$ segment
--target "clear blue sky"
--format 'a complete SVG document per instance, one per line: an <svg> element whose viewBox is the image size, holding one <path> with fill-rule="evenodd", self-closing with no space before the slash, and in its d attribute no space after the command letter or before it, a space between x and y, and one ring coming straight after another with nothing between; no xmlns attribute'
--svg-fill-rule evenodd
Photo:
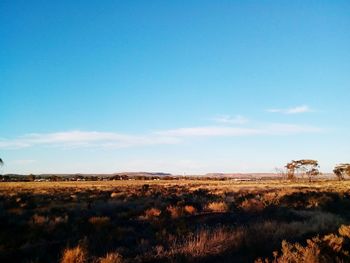
<svg viewBox="0 0 350 263"><path fill-rule="evenodd" d="M319 159L322 171L330 171L337 162L350 162L350 102L350 1L69 1L28 1L2 0L0 4L0 156L6 163L0 172L37 173L145 171L161 171L183 174L214 172L270 172L292 159L309 158Z"/></svg>

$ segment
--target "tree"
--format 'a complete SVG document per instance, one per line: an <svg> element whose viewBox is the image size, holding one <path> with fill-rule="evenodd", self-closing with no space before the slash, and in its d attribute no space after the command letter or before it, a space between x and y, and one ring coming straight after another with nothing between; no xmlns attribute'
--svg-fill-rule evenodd
<svg viewBox="0 0 350 263"><path fill-rule="evenodd" d="M344 176L347 175L345 176L350 176L350 164L346 163L344 164L340 164L336 165L334 169L333 170L334 174L338 177L339 180L344 180Z"/></svg>
<svg viewBox="0 0 350 263"><path fill-rule="evenodd" d="M314 160L307 159L304 159L300 160L293 160L285 166L287 169L287 178L291 180L295 179L297 174L302 176L306 174L310 181L311 182L312 177L314 177L320 174L319 170L317 169L319 168L318 161Z"/></svg>
<svg viewBox="0 0 350 263"><path fill-rule="evenodd" d="M0 157L0 167L4 165L4 163L2 159Z"/></svg>

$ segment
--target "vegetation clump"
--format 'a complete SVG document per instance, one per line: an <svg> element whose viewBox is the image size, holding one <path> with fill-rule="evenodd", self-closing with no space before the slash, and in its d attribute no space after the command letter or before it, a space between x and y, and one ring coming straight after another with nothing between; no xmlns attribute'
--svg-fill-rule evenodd
<svg viewBox="0 0 350 263"><path fill-rule="evenodd" d="M286 167L288 172L287 173L287 178L291 180L295 179L296 174L300 174L301 176L305 175L309 178L309 182L314 177L320 174L319 169L318 161L314 160L307 159L303 159L301 160L294 160L287 164Z"/></svg>
<svg viewBox="0 0 350 263"><path fill-rule="evenodd" d="M336 165L334 169L333 170L334 174L337 176L339 180L344 180L346 175L350 177L350 164L346 163L347 164L340 164Z"/></svg>

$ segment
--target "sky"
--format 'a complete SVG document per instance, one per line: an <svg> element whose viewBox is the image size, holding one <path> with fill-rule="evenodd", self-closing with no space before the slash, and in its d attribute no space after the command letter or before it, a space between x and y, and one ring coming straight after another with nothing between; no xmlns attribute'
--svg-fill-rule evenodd
<svg viewBox="0 0 350 263"><path fill-rule="evenodd" d="M1 0L0 5L0 156L5 163L0 173L108 173L128 171L168 172L176 174L202 174L214 172L272 172L294 159L311 158L319 161L321 171L330 172L336 163L350 162L350 102L350 1L344 1L154 1L49 1Z"/></svg>

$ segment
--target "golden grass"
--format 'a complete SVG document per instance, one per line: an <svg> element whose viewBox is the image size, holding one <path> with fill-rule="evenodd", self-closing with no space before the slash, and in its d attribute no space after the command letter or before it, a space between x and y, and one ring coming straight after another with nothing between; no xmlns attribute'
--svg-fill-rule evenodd
<svg viewBox="0 0 350 263"><path fill-rule="evenodd" d="M312 241L309 247L305 246L306 239L318 234L333 233L342 224L348 224L342 213L349 207L350 181L318 181L310 183L302 182L266 181L246 182L203 180L162 180L75 182L0 182L0 195L3 201L4 213L9 219L16 218L18 225L30 226L23 229L29 237L34 236L33 240L27 240L20 245L39 244L42 239L49 243L54 231L66 231L63 236L66 242L62 244L55 256L71 242L71 232L64 229L73 229L83 238L86 233L92 235L88 237L92 248L89 252L89 257L83 247L66 248L60 259L62 263L99 262L108 263L122 261L120 255L112 251L122 251L125 262L144 257L163 259L175 258L179 255L188 259L206 257L211 258L222 254L229 257L231 252L236 250L247 251L256 258L279 248L282 240L289 240L283 244L285 259L290 251L303 260L313 260L321 255L318 253L319 245L326 246L336 253L340 252L346 238L350 238L350 226L341 226L336 234L325 235L320 241ZM111 242L106 250L99 248L99 242ZM122 245L124 237L129 237L130 248ZM260 214L265 216L263 220L257 219ZM292 241L302 244L288 243ZM274 213L269 217L270 210ZM112 252L101 258L107 252ZM31 235L31 231L38 236ZM206 227L198 232L201 227ZM283 259L282 254L278 257Z"/></svg>
<svg viewBox="0 0 350 263"><path fill-rule="evenodd" d="M221 227L212 230L204 229L193 235L186 237L184 241L176 243L176 241L169 250L163 253L169 257L180 254L185 255L189 257L203 257L209 255L214 255L222 253L229 249L234 250L239 249L243 242L244 238L244 233L243 229L233 230Z"/></svg>
<svg viewBox="0 0 350 263"><path fill-rule="evenodd" d="M87 262L88 258L87 259L87 254L86 249L79 245L77 247L73 248L68 248L64 250L63 255L61 261L61 263L83 263Z"/></svg>
<svg viewBox="0 0 350 263"><path fill-rule="evenodd" d="M226 181L208 180L187 180L181 179L183 180L161 180L157 181L149 180L130 180L108 181L93 181L63 182L0 182L0 193L12 191L14 195L20 192L27 192L44 194L48 194L53 191L58 191L62 189L73 190L77 192L84 189L93 189L105 191L112 191L117 188L121 189L133 189L136 187L141 187L146 183L151 186L172 187L179 186L187 187L191 192L200 189L204 189L216 194L221 194L225 192L252 191L269 190L299 191L300 188L307 189L313 189L327 191L347 192L350 187L350 180L343 181L329 180L317 181L310 183L302 181L291 182L276 180L251 181L243 182L239 182L227 180Z"/></svg>
<svg viewBox="0 0 350 263"><path fill-rule="evenodd" d="M123 260L122 256L118 253L109 253L104 257L99 259L98 262L101 263L122 263L123 261Z"/></svg>
<svg viewBox="0 0 350 263"><path fill-rule="evenodd" d="M151 209L147 209L144 213L144 215L140 216L139 219L144 220L154 219L160 216L161 212L162 211L156 208L149 208Z"/></svg>
<svg viewBox="0 0 350 263"><path fill-rule="evenodd" d="M206 206L206 210L213 212L226 212L228 211L228 207L226 203L222 201L220 202L211 202Z"/></svg>

